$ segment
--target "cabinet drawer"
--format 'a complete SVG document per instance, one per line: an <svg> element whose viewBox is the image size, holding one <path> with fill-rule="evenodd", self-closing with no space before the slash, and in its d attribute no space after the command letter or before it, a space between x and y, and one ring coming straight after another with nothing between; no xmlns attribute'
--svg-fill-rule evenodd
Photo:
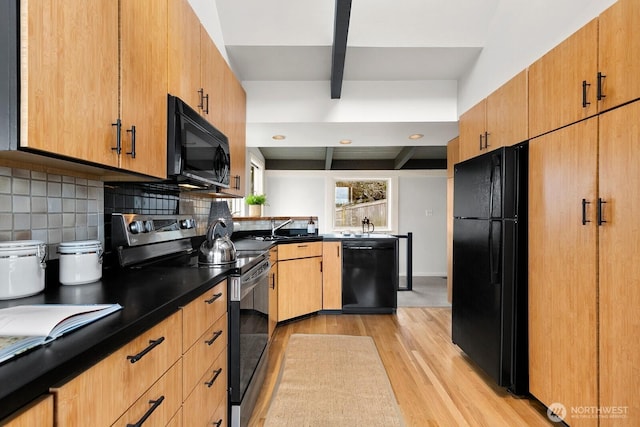
<svg viewBox="0 0 640 427"><path fill-rule="evenodd" d="M216 409L212 417L208 421L207 425L209 426L222 427L226 427L228 424L228 412L226 402L224 403L221 402Z"/></svg>
<svg viewBox="0 0 640 427"><path fill-rule="evenodd" d="M182 361L180 358L162 377L129 408L112 426L125 427L135 425L148 413L148 417L144 422L144 426L165 426L178 410L182 403L182 397L180 392L180 388L182 372Z"/></svg>
<svg viewBox="0 0 640 427"><path fill-rule="evenodd" d="M205 331L227 311L227 280L225 279L204 293L198 298L187 305L182 309L183 315L183 339L182 352L185 353Z"/></svg>
<svg viewBox="0 0 640 427"><path fill-rule="evenodd" d="M221 405L226 408L227 404L227 352L222 352L211 366L199 380L197 385L191 394L183 404L183 426L193 426L206 425L207 421L212 418L215 408Z"/></svg>
<svg viewBox="0 0 640 427"><path fill-rule="evenodd" d="M185 400L192 391L207 368L211 365L211 361L215 360L221 352L226 351L228 338L227 331L227 316L223 315L216 323L209 328L183 356L184 363L183 384L183 397Z"/></svg>
<svg viewBox="0 0 640 427"><path fill-rule="evenodd" d="M55 425L60 427L77 425L82 420L94 420L94 425L110 425L159 378L171 366L181 357L181 345L182 315L178 312L156 325L86 371L59 387L55 387L50 390L57 395L55 417L56 421ZM131 357L138 355L136 359Z"/></svg>
<svg viewBox="0 0 640 427"><path fill-rule="evenodd" d="M317 242L297 243L284 244L278 246L278 261L300 258L322 256L322 241Z"/></svg>

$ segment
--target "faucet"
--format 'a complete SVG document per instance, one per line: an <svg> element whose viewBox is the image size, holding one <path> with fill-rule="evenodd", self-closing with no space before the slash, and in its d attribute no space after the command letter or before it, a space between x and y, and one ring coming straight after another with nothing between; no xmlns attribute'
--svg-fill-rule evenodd
<svg viewBox="0 0 640 427"><path fill-rule="evenodd" d="M281 228L293 222L293 221L291 218L276 226L274 220L271 221L272 228L271 232L271 236L275 236L275 232Z"/></svg>

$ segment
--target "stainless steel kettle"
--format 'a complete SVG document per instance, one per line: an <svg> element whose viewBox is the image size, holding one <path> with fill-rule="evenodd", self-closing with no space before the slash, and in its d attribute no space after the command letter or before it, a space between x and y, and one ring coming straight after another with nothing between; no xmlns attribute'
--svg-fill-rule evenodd
<svg viewBox="0 0 640 427"><path fill-rule="evenodd" d="M206 236L206 240L202 243L199 249L198 261L200 265L204 265L213 267L218 266L222 266L236 262L236 251L235 246L228 235L221 236L216 234L216 228L220 225L226 229L226 224L224 218L220 218L209 226Z"/></svg>

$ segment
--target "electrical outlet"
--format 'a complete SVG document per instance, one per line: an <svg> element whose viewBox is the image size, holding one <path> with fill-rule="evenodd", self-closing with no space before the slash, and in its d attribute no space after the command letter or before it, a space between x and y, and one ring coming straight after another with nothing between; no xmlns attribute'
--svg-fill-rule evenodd
<svg viewBox="0 0 640 427"><path fill-rule="evenodd" d="M425 211L425 215L428 216L433 216L433 211L432 209L428 209Z"/></svg>

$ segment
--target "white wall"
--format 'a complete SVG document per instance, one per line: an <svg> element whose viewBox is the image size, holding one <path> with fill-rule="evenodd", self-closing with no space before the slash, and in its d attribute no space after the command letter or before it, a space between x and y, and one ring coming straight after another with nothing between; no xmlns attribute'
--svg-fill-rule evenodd
<svg viewBox="0 0 640 427"><path fill-rule="evenodd" d="M446 171L289 171L267 170L265 174L265 190L269 205L264 208L264 216L318 216L318 233L333 233L331 217L333 197L334 179L354 176L384 178L393 177L398 185L390 190L396 192L398 203L397 209L392 210L392 234L400 234L413 233L413 275L418 276L446 276ZM400 275L406 275L406 239L400 239ZM432 215L426 216L426 210L432 211Z"/></svg>
<svg viewBox="0 0 640 427"><path fill-rule="evenodd" d="M461 114L539 58L615 2L616 0L509 0L500 2L494 19L490 22L489 31L485 45L475 65L469 73L460 80L458 90L458 110Z"/></svg>

